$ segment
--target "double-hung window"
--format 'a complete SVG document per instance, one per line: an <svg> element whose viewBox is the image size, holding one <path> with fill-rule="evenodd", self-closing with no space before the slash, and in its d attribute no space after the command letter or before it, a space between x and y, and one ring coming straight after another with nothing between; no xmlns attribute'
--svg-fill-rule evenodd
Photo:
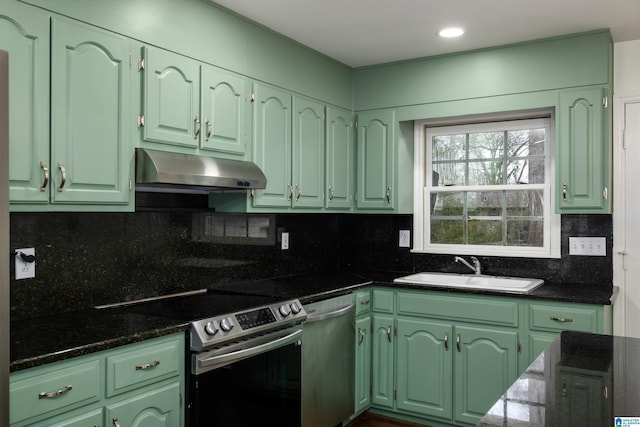
<svg viewBox="0 0 640 427"><path fill-rule="evenodd" d="M550 114L546 117L525 118L443 126L431 124L427 121L416 122L414 154L414 252L532 257L560 257L560 218L553 210L553 186L554 178L552 118Z"/></svg>

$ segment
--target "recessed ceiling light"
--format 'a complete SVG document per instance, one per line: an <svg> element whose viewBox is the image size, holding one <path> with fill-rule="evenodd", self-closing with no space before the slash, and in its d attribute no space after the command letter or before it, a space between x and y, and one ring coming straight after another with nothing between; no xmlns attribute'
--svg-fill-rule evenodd
<svg viewBox="0 0 640 427"><path fill-rule="evenodd" d="M440 31L439 31L438 35L441 37L446 38L453 38L458 37L464 34L464 30L462 28L456 27L448 27L450 28L445 28Z"/></svg>

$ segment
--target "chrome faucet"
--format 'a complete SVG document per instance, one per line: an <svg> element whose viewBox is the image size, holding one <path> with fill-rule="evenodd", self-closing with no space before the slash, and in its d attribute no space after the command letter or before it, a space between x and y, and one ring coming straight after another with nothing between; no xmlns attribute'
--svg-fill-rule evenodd
<svg viewBox="0 0 640 427"><path fill-rule="evenodd" d="M474 256L470 257L473 263L473 266L468 263L464 258L457 256L455 256L454 261L457 263L461 263L463 264L472 270L473 270L476 275L480 275L481 273L481 266L479 260Z"/></svg>

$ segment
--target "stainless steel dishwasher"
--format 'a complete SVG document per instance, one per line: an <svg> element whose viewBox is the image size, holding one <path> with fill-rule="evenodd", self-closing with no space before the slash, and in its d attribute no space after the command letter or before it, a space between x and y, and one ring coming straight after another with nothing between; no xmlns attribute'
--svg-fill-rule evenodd
<svg viewBox="0 0 640 427"><path fill-rule="evenodd" d="M331 427L339 425L354 413L355 349L355 310L354 305L355 297L352 293L345 295L314 303L303 305L308 316L303 326L302 375L302 427Z"/></svg>

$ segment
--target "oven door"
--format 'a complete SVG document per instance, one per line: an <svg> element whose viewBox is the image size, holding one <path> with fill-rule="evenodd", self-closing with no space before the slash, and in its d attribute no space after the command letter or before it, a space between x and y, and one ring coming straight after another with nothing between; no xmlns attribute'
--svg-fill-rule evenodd
<svg viewBox="0 0 640 427"><path fill-rule="evenodd" d="M235 343L214 350L193 354L188 399L187 421L190 427L247 426L301 426L301 367L302 327L295 327Z"/></svg>

